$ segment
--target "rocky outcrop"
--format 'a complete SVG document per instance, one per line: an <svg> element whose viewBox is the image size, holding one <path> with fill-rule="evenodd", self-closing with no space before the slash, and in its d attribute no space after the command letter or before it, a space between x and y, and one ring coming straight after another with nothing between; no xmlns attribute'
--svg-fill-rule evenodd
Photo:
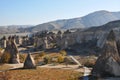
<svg viewBox="0 0 120 80"><path fill-rule="evenodd" d="M16 44L15 41L14 37L12 37L10 36L7 41L6 43L6 47L4 52L6 55L6 53L10 54L10 58L8 62L13 64L20 63L19 58L19 52Z"/></svg>
<svg viewBox="0 0 120 80"><path fill-rule="evenodd" d="M120 40L117 41L117 46L119 54L120 56Z"/></svg>
<svg viewBox="0 0 120 80"><path fill-rule="evenodd" d="M115 35L113 31L111 31L108 36L107 38L104 46L103 49L101 56L97 59L95 66L93 68L92 72L91 72L93 76L100 77L115 76L120 76L120 58L117 47L115 37Z"/></svg>
<svg viewBox="0 0 120 80"><path fill-rule="evenodd" d="M3 37L0 41L0 47L2 48L6 48L6 37L4 35Z"/></svg>
<svg viewBox="0 0 120 80"><path fill-rule="evenodd" d="M34 59L33 58L30 53L29 53L24 63L24 67L22 68L28 69L32 69L36 68Z"/></svg>

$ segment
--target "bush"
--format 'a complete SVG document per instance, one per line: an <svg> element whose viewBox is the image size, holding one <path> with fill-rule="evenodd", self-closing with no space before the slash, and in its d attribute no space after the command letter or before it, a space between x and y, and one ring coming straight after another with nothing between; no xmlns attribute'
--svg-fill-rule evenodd
<svg viewBox="0 0 120 80"><path fill-rule="evenodd" d="M84 66L89 67L93 67L95 64L96 63L92 61L88 61L84 63Z"/></svg>
<svg viewBox="0 0 120 80"><path fill-rule="evenodd" d="M26 57L26 55L24 54L19 54L19 58L21 63L23 63L25 61Z"/></svg>
<svg viewBox="0 0 120 80"><path fill-rule="evenodd" d="M91 60L86 60L83 65L87 67L93 67L95 65L95 61Z"/></svg>
<svg viewBox="0 0 120 80"><path fill-rule="evenodd" d="M42 52L38 55L41 57L45 56L47 54L44 52Z"/></svg>
<svg viewBox="0 0 120 80"><path fill-rule="evenodd" d="M58 58L58 63L60 63L64 62L64 58L65 57L61 56L56 57Z"/></svg>
<svg viewBox="0 0 120 80"><path fill-rule="evenodd" d="M9 63L10 57L11 59L10 53L6 52L4 53L3 54L1 58L1 62L4 63Z"/></svg>
<svg viewBox="0 0 120 80"><path fill-rule="evenodd" d="M2 55L2 50L4 49L0 48L0 58Z"/></svg>
<svg viewBox="0 0 120 80"><path fill-rule="evenodd" d="M46 64L50 63L51 59L49 56L45 56L47 57L44 57L44 63Z"/></svg>
<svg viewBox="0 0 120 80"><path fill-rule="evenodd" d="M59 52L62 56L66 56L67 54L68 53L64 50L62 50Z"/></svg>
<svg viewBox="0 0 120 80"><path fill-rule="evenodd" d="M4 50L2 49L4 48L0 48L0 51Z"/></svg>
<svg viewBox="0 0 120 80"><path fill-rule="evenodd" d="M34 59L37 64L42 58L43 60L43 57L47 54L44 52L40 52L42 53L38 53L34 55Z"/></svg>

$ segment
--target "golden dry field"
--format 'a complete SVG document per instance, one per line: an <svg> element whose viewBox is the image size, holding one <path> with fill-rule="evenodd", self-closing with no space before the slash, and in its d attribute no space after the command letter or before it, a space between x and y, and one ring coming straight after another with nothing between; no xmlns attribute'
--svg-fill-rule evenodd
<svg viewBox="0 0 120 80"><path fill-rule="evenodd" d="M13 70L5 72L1 72L0 75L0 80L78 80L78 78L82 76L82 73L81 73L71 70L56 69L44 68L36 68L38 69L33 69L27 70L29 69L17 70Z"/></svg>

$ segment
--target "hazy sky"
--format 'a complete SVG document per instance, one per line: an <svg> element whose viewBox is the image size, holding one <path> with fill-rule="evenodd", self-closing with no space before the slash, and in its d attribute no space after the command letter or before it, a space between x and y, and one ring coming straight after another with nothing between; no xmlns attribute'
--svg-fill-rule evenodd
<svg viewBox="0 0 120 80"><path fill-rule="evenodd" d="M17 25L34 24L38 24L42 23L59 19L67 19L71 18L80 17L92 12L100 10L116 11L120 11L120 0L0 0L0 26L5 25Z"/></svg>

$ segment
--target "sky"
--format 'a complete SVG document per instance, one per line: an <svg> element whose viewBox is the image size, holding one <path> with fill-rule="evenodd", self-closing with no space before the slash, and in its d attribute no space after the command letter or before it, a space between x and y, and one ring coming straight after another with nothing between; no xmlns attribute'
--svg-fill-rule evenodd
<svg viewBox="0 0 120 80"><path fill-rule="evenodd" d="M66 19L80 17L84 16L92 12L102 10L112 11L113 12L120 11L120 0L0 0L0 26L15 25L35 25L43 23L60 19Z"/></svg>

